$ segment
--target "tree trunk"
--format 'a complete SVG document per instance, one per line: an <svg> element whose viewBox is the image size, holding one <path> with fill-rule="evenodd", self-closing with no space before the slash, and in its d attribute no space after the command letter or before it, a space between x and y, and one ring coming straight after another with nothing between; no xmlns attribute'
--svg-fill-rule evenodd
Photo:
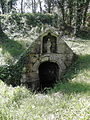
<svg viewBox="0 0 90 120"><path fill-rule="evenodd" d="M10 13L13 7L12 6L13 2L12 4L12 0L9 2L8 3L8 13Z"/></svg>
<svg viewBox="0 0 90 120"><path fill-rule="evenodd" d="M78 35L80 31L80 29L82 24L82 19L83 19L83 4L85 4L82 2L83 0L80 0L78 1L78 0L77 1L76 35ZM79 1L80 1L80 2Z"/></svg>
<svg viewBox="0 0 90 120"><path fill-rule="evenodd" d="M3 1L4 0L1 0L1 6L2 14L6 13L5 12L5 5Z"/></svg>
<svg viewBox="0 0 90 120"><path fill-rule="evenodd" d="M49 0L48 3L48 13L51 13L51 4Z"/></svg>
<svg viewBox="0 0 90 120"><path fill-rule="evenodd" d="M40 13L42 13L42 7L41 2L42 1L38 0L39 3Z"/></svg>
<svg viewBox="0 0 90 120"><path fill-rule="evenodd" d="M0 35L3 31L2 30L1 23L0 21Z"/></svg>
<svg viewBox="0 0 90 120"><path fill-rule="evenodd" d="M1 19L0 22L0 36L1 38L4 37L4 33L1 26Z"/></svg>
<svg viewBox="0 0 90 120"><path fill-rule="evenodd" d="M34 11L32 12L36 13L36 1L34 0L34 10L33 8Z"/></svg>
<svg viewBox="0 0 90 120"><path fill-rule="evenodd" d="M32 1L32 14L34 11L33 12L34 7L34 3L33 0Z"/></svg>
<svg viewBox="0 0 90 120"><path fill-rule="evenodd" d="M71 0L68 1L69 14L69 25L71 26L72 25L73 13L73 1Z"/></svg>
<svg viewBox="0 0 90 120"><path fill-rule="evenodd" d="M52 1L50 0L45 0L45 4L47 13L51 13Z"/></svg>
<svg viewBox="0 0 90 120"><path fill-rule="evenodd" d="M87 13L89 6L90 1L88 0L87 0L85 4L85 8L83 18L83 27L85 27L87 15Z"/></svg>
<svg viewBox="0 0 90 120"><path fill-rule="evenodd" d="M63 22L64 25L65 23L65 13L64 4L64 0L60 1L62 2L58 2L59 6L61 10Z"/></svg>
<svg viewBox="0 0 90 120"><path fill-rule="evenodd" d="M23 13L23 4L24 0L21 0L21 13Z"/></svg>
<svg viewBox="0 0 90 120"><path fill-rule="evenodd" d="M32 13L36 13L36 1L34 0L32 0Z"/></svg>

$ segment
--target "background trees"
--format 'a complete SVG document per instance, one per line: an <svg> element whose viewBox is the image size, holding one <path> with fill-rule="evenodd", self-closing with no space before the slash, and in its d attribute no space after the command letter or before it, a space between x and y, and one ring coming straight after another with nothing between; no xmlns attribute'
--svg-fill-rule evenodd
<svg viewBox="0 0 90 120"><path fill-rule="evenodd" d="M13 10L11 9L15 9L16 2L19 0L0 0L0 6L2 15L3 14L9 13Z"/></svg>
<svg viewBox="0 0 90 120"><path fill-rule="evenodd" d="M0 4L1 14L13 13L13 11L17 13L19 12L21 13L25 13L27 12L32 13L30 12L34 13L38 13L36 12L43 13L48 13L52 14L56 13L60 18L60 21L61 19L63 25L66 26L66 25L70 27L72 27L76 29L76 33L77 35L82 27L83 29L86 25L87 15L89 9L90 12L90 0L0 0ZM17 9L18 7L19 11Z"/></svg>

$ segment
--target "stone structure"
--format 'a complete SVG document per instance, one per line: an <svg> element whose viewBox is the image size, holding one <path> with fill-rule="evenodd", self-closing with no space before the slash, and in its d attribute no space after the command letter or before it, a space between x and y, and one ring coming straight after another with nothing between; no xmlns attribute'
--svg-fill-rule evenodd
<svg viewBox="0 0 90 120"><path fill-rule="evenodd" d="M54 83L60 80L62 76L65 72L67 68L68 67L70 66L72 62L75 55L71 49L68 46L60 37L60 35L55 32L55 31L51 29L48 29L42 33L31 45L29 49L30 49L30 52L28 54L28 62L25 69L26 69L26 72L24 72L21 82L29 87L33 88L34 89L42 87L42 88L52 86L53 84Z"/></svg>

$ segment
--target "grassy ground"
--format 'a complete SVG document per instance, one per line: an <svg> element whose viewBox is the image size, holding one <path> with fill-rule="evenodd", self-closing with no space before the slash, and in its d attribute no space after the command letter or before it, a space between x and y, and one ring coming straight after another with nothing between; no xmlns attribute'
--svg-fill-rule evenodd
<svg viewBox="0 0 90 120"><path fill-rule="evenodd" d="M10 39L7 35L2 35L5 37L0 38L0 66L3 65L10 63L13 59L17 59L20 55L25 49L22 44L19 43L19 41L15 41L14 39Z"/></svg>
<svg viewBox="0 0 90 120"><path fill-rule="evenodd" d="M68 82L62 83L57 83L53 89L48 90L47 94L43 93L44 94L38 93L36 94L31 92L25 88L21 86L14 88L12 86L8 86L0 80L0 120L90 120L90 41L88 40L83 40L77 39L79 40L68 40L67 42L68 44L79 56L76 62L75 63L68 71L65 75L64 78L64 80L68 80Z"/></svg>

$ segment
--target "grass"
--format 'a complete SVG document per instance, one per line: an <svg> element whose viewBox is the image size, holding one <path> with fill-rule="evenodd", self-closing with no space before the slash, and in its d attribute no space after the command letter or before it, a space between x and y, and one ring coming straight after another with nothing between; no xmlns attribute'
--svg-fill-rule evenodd
<svg viewBox="0 0 90 120"><path fill-rule="evenodd" d="M15 41L11 39L7 38L8 39L4 39L3 43L2 41L1 47L3 48L3 52L4 52L8 51L11 55L12 56L14 57L15 55L15 57L20 55L24 50L23 46L16 41Z"/></svg>
<svg viewBox="0 0 90 120"><path fill-rule="evenodd" d="M77 41L68 41L68 43L79 56L76 62L71 67L64 76L63 80L64 79L66 82L68 79L68 82L61 83L57 83L52 89L47 89L47 93L33 93L26 89L25 87L19 86L13 88L12 86L8 86L0 80L0 120L90 120L90 46L90 42L89 40L82 42L82 39L81 41L75 40ZM77 51L77 47L78 49L80 51ZM83 48L83 52L82 50Z"/></svg>
<svg viewBox="0 0 90 120"><path fill-rule="evenodd" d="M11 60L16 59L21 55L19 54L22 54L25 49L24 46L17 41L13 40L15 39L10 39L7 35L3 33L3 36L0 36L0 49L3 51L1 52L0 53L3 57L4 56L6 62L8 63L9 62L10 64ZM1 62L0 61L0 63L1 63Z"/></svg>

